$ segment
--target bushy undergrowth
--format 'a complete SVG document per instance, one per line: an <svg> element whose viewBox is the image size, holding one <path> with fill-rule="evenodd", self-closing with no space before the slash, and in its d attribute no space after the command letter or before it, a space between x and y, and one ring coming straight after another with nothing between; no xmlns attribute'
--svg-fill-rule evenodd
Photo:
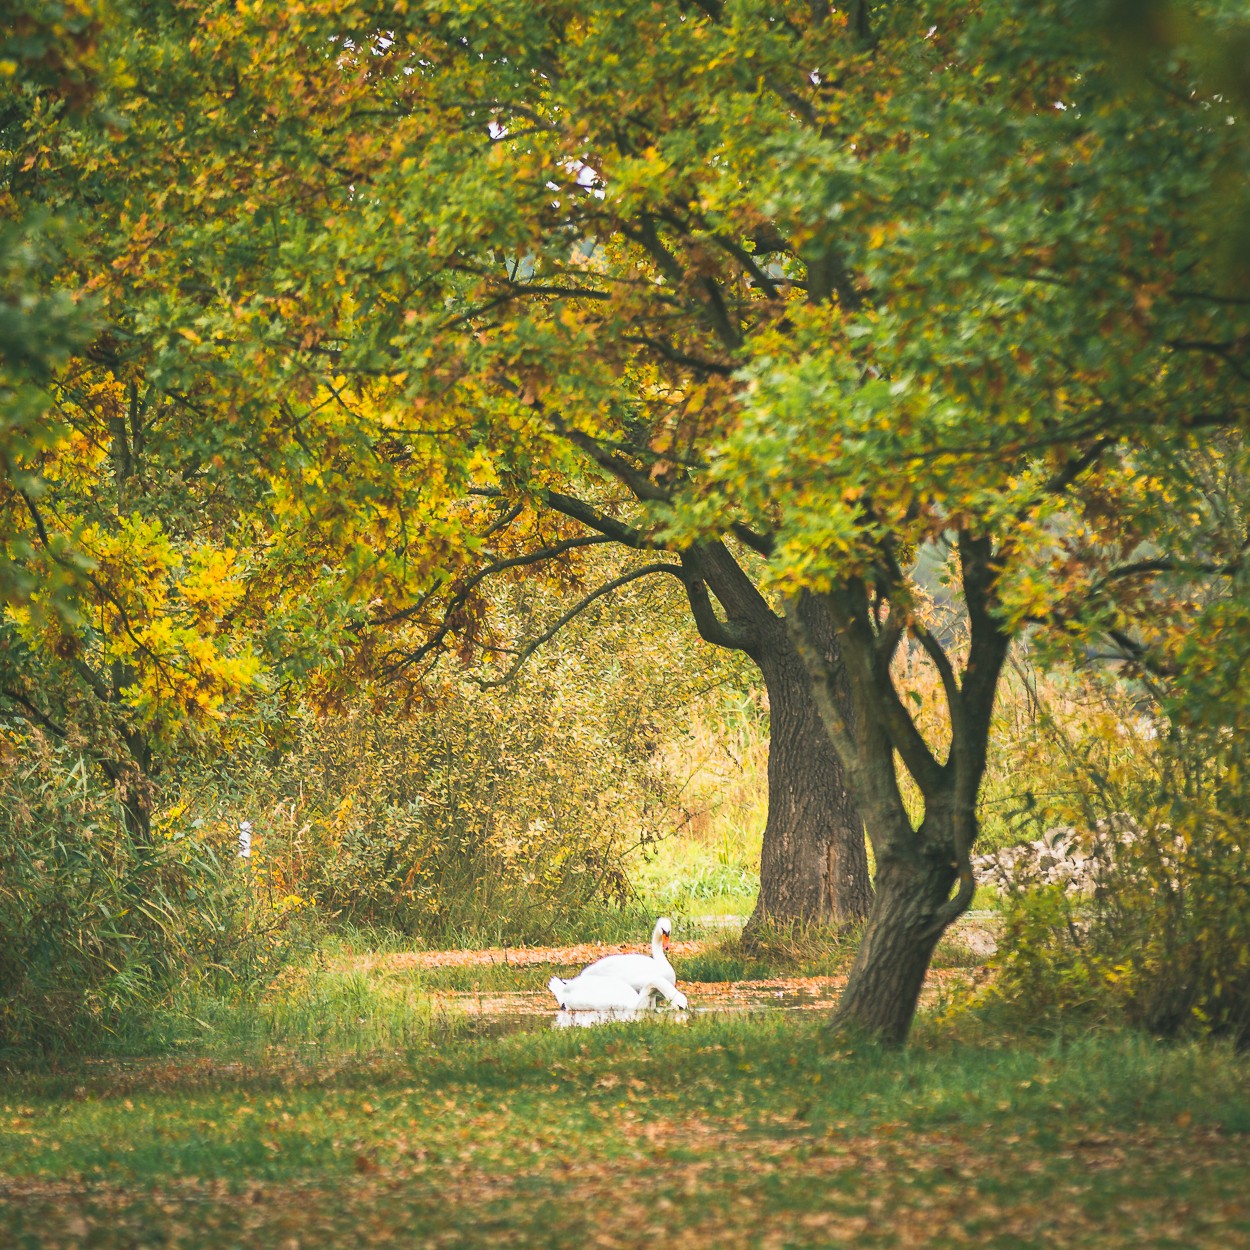
<svg viewBox="0 0 1250 1250"><path fill-rule="evenodd" d="M260 986L284 961L293 940L281 911L270 906L238 862L186 825L170 824L146 846L128 834L119 806L85 758L51 744L38 733L11 731L0 773L0 1052L12 1055L145 1046L151 1031L198 988L233 995Z"/></svg>
<svg viewBox="0 0 1250 1250"><path fill-rule="evenodd" d="M492 671L444 666L403 700L387 689L371 701L361 698L319 716L306 709L294 714L281 752L258 752L240 791L237 767L214 782L205 817L227 825L244 817L254 824L254 856L275 891L315 901L323 914L356 926L386 930L438 943L538 942L603 930L612 909L630 916L639 901L628 871L632 858L688 821L688 781L669 750L692 698L727 672L682 650L698 641L665 634L658 652L640 646L635 631L647 624L656 605L630 603L622 616L589 613L539 652L506 685L479 687ZM513 608L549 616L553 605L528 603Z"/></svg>
<svg viewBox="0 0 1250 1250"><path fill-rule="evenodd" d="M656 836L651 820L662 807L663 780L638 759L643 727L604 713L597 718L565 705L540 679L526 698L472 697L465 688L449 684L438 700L400 716L361 707L338 718L306 723L297 745L268 775L264 807L254 816L257 858L285 888L316 898L323 911L353 922L435 939L472 931L480 939L536 940L559 927L562 915L628 896L621 858L636 842ZM621 756L633 755L639 767L622 771Z"/></svg>
<svg viewBox="0 0 1250 1250"><path fill-rule="evenodd" d="M1240 741L1230 734L1181 734L1162 721L1159 732L1142 720L1122 689L1085 683L1080 718L1043 716L1039 725L1049 741L1049 753L1034 759L1032 776L1042 784L1033 799L1035 822L1072 825L1089 844L1098 836L1105 860L1091 892L1079 893L1054 885L1024 884L1004 897L1004 924L989 1003L1025 1022L1051 1024L1076 1014L1133 1024L1166 1037L1195 1032L1232 1036L1241 1046L1250 1043L1250 876L1250 803ZM1047 759L1056 773L1046 777Z"/></svg>

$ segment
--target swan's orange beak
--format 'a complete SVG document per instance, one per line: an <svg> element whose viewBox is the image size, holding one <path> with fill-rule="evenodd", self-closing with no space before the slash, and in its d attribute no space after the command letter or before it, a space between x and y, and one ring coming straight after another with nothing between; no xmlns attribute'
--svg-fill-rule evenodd
<svg viewBox="0 0 1250 1250"><path fill-rule="evenodd" d="M661 933L661 942L662 948L666 953L670 946L670 936L666 933Z"/></svg>

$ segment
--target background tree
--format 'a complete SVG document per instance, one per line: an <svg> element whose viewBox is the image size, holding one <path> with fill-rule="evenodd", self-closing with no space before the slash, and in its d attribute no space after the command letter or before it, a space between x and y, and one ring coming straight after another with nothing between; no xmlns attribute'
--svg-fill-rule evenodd
<svg viewBox="0 0 1250 1250"><path fill-rule="evenodd" d="M863 916L869 893L861 823L850 807L799 663L776 605L760 595L755 565L769 553L767 535L674 544L659 536L658 519L701 473L698 448L733 415L733 370L746 358L745 343L774 324L793 284L752 256L777 240L735 171L756 160L758 135L733 121L743 110L759 112L761 131L793 125L791 106L753 72L732 70L747 38L786 81L806 80L807 49L761 14L723 24L704 16L688 30L668 10L583 15L578 5L535 12L529 5L414 15L401 28L394 15L332 4L306 7L281 33L258 14L144 9L140 34L117 48L142 99L128 102L125 130L96 145L85 162L117 209L116 229L100 248L109 263L98 277L112 307L144 338L145 375L166 393L195 394L201 412L237 412L218 456L237 455L272 418L221 379L245 379L278 413L283 392L307 406L294 414L287 398L283 436L318 409L328 377L371 387L374 407L363 413L346 389L330 386L347 422L367 440L353 456L345 446L304 437L302 499L327 468L362 485L377 522L406 513L417 465L428 463L431 441L500 506L459 513L467 554L488 536L493 546L482 566L463 557L438 566L462 579L449 587L461 640L482 603L479 574L523 554L531 565L588 540L670 551L661 572L679 577L702 636L745 652L759 664L771 694L773 792L759 914L794 920ZM393 570L428 559L430 513L422 529L393 527L373 557ZM724 170L702 159L708 143L750 135ZM634 120L621 130L620 101L595 77L612 66L612 82L632 92ZM338 499L314 513L341 533L361 519ZM419 610L392 592L374 620L381 627ZM637 17L655 35L654 57L640 57L628 23ZM815 601L803 610L832 648L832 631ZM263 77L255 71L256 47L277 51ZM670 84L688 78L689 93L673 97ZM653 142L665 138L674 156L662 158ZM834 278L811 293L828 299Z"/></svg>
<svg viewBox="0 0 1250 1250"><path fill-rule="evenodd" d="M26 192L36 179L42 152L26 138L49 113L78 117L91 108L99 71L96 57L98 26L93 3L15 3L0 37L0 150L6 154L5 182L0 201L0 526L11 528L13 509L22 509L20 494L38 492L40 480L24 471L31 458L56 438L57 428L49 386L54 373L91 334L90 306L57 280L83 223L71 214L31 199ZM35 587L19 562L0 551L0 604L20 600Z"/></svg>
<svg viewBox="0 0 1250 1250"><path fill-rule="evenodd" d="M354 475L341 469L370 454L377 425L371 419L367 441L330 390L274 379L286 402L278 402L224 352L203 351L191 315L205 295L192 277L160 268L155 240L178 225L133 211L137 177L171 174L169 162L138 174L127 163L126 139L148 120L167 146L161 160L178 164L186 155L173 138L182 120L134 92L137 76L171 59L171 29L125 9L106 36L91 4L57 4L20 11L6 43L5 78L0 87L0 146L7 178L0 225L15 246L6 258L9 287L0 314L0 415L5 431L0 497L0 588L13 606L0 624L0 707L92 757L119 792L133 837L148 841L155 779L174 756L239 732L243 707L351 645L354 605L369 594L368 571L381 522L353 492ZM419 578L439 557L437 524L424 529L425 565L410 556L401 575L389 569L388 586ZM226 163L234 135L223 129L220 148L205 146L199 155ZM425 473L409 458L424 494L435 493L442 471Z"/></svg>

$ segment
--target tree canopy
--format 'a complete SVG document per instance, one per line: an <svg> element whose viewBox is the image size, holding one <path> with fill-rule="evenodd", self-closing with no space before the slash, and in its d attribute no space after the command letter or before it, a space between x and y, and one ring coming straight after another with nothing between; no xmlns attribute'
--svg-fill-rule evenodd
<svg viewBox="0 0 1250 1250"><path fill-rule="evenodd" d="M592 602L581 554L607 541L636 554L619 577L676 577L702 637L755 659L795 749L776 749L776 812L805 806L790 757L824 778L816 828L769 815L778 855L792 873L867 879L860 827L876 851L878 897L845 1014L893 1037L905 1033L933 941L972 896L969 858L997 680L1013 638L1083 656L1106 650L1141 677L1207 685L1207 707L1224 706L1244 662L1246 312L1236 253L1244 207L1233 189L1246 162L1244 86L1212 50L1246 36L1232 6L1150 6L1135 18L1114 5L999 0L979 6L604 0L179 5L135 0L110 6L105 24L85 2L57 9L18 50L3 118L6 229L34 239L21 281L68 317L34 366L5 340L10 446L2 501L11 612L3 640L4 696L65 733L69 712L95 724L105 708L132 764L256 689L351 654L392 677L447 649L492 643L488 579L545 572ZM928 658L945 690L947 738L926 741L894 660L906 638ZM927 609L937 568L962 611L962 629L941 633ZM48 51L60 20L86 50L82 70ZM916 823L901 802L897 766L919 785L926 811ZM37 390L57 416L37 438L29 414ZM1193 648L1196 615L1224 645Z"/></svg>

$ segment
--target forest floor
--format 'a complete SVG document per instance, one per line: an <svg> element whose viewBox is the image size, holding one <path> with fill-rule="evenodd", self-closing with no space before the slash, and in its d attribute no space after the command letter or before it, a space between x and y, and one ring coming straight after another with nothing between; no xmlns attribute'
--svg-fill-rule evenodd
<svg viewBox="0 0 1250 1250"><path fill-rule="evenodd" d="M714 940L700 947L676 947L674 958L694 1011L595 1028L551 1028L556 1012L541 987L552 972L592 957L601 947L523 953L346 953L326 975L352 978L351 1011L368 1011L368 995L396 1011L395 984L418 986L428 1026L406 1045L372 1049L281 1041L146 1060L116 1060L0 1080L0 1245L45 1250L167 1247L286 1250L376 1246L634 1247L658 1241L716 1250L752 1247L1218 1247L1250 1246L1250 1061L1218 1046L1167 1046L1120 1033L1030 1041L959 1029L930 1010L905 1051L853 1045L828 1033L819 1010L767 1010L767 1003L823 1005L848 955L842 950L774 966L738 1004L730 981L688 979L684 973L764 972ZM955 950L934 973L932 995L977 966ZM479 1027L494 995L528 1021L503 1030Z"/></svg>

